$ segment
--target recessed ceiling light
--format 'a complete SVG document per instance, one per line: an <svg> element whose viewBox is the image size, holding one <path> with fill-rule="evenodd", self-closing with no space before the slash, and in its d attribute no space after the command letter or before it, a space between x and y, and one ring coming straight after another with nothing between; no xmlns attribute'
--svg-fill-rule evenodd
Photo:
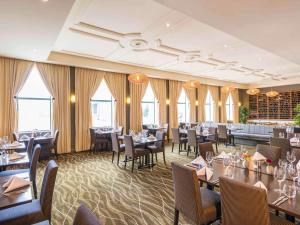
<svg viewBox="0 0 300 225"><path fill-rule="evenodd" d="M166 25L167 29L168 28L170 27L170 23L167 22Z"/></svg>
<svg viewBox="0 0 300 225"><path fill-rule="evenodd" d="M38 50L37 49L33 49L33 52L37 52Z"/></svg>
<svg viewBox="0 0 300 225"><path fill-rule="evenodd" d="M41 0L44 2L48 2L48 0Z"/></svg>
<svg viewBox="0 0 300 225"><path fill-rule="evenodd" d="M224 48L228 48L228 45L224 44Z"/></svg>

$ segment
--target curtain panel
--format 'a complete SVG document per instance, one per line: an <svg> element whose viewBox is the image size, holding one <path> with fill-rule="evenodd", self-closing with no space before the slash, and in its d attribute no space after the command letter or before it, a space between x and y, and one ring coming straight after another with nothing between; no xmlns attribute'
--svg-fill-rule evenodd
<svg viewBox="0 0 300 225"><path fill-rule="evenodd" d="M178 111L177 104L180 93L181 92L183 83L179 81L171 80L170 79L169 84L170 95L169 114L170 122L169 129L178 127ZM170 132L170 136L172 139L172 132Z"/></svg>
<svg viewBox="0 0 300 225"><path fill-rule="evenodd" d="M214 102L214 114L213 119L214 117L214 122L218 122L220 121L219 118L219 104L218 106L219 100L219 87L217 86L208 86L208 90L209 90L212 96L212 98Z"/></svg>
<svg viewBox="0 0 300 225"><path fill-rule="evenodd" d="M227 123L227 119L226 106L226 102L228 97L230 93L231 92L223 92L222 90L221 95L221 105L222 103L221 108L221 122L223 123Z"/></svg>
<svg viewBox="0 0 300 225"><path fill-rule="evenodd" d="M130 106L130 129L135 130L133 131L138 132L142 130L142 107L141 102L146 90L148 83L148 82L141 84L131 83L130 81L130 99L131 97Z"/></svg>
<svg viewBox="0 0 300 225"><path fill-rule="evenodd" d="M110 72L105 72L105 76L104 77L108 87L116 101L116 105L115 124L117 126L122 126L126 129L126 79L127 79L125 74L122 74Z"/></svg>
<svg viewBox="0 0 300 225"><path fill-rule="evenodd" d="M75 92L76 98L75 113L76 143L76 151L82 151L90 149L90 134L89 130L92 126L92 120L91 105L90 101L92 97L95 93L105 75L105 72L101 71L94 70L81 68L75 68Z"/></svg>
<svg viewBox="0 0 300 225"><path fill-rule="evenodd" d="M196 103L195 105L196 97L196 89L194 88L185 88L184 86L184 89L188 98L189 98L190 104L190 122L192 123L196 122Z"/></svg>
<svg viewBox="0 0 300 225"><path fill-rule="evenodd" d="M166 100L166 81L167 80L150 78L150 84L154 93L155 97L158 99L159 103L159 122L160 124L164 124L167 122L166 113L167 115Z"/></svg>
<svg viewBox="0 0 300 225"><path fill-rule="evenodd" d="M1 57L0 60L0 105L2 106L0 110L0 136L7 136L12 137L12 133L17 130L18 122L17 107L16 102L14 97L15 97L23 86L31 70L34 63L29 61L6 58Z"/></svg>
<svg viewBox="0 0 300 225"><path fill-rule="evenodd" d="M231 96L232 94L233 106L233 122L235 123L239 123L239 91L238 89L234 89L236 90L232 91Z"/></svg>
<svg viewBox="0 0 300 225"><path fill-rule="evenodd" d="M205 106L206 100L208 89L207 85L202 85L201 83L201 85L198 89L198 121L203 122L205 122L206 118L205 111Z"/></svg>
<svg viewBox="0 0 300 225"><path fill-rule="evenodd" d="M48 90L54 98L53 105L53 130L59 130L58 147L58 153L67 153L71 152L71 122L70 99L70 69L68 66L54 65L55 64L36 63L37 67L45 84Z"/></svg>

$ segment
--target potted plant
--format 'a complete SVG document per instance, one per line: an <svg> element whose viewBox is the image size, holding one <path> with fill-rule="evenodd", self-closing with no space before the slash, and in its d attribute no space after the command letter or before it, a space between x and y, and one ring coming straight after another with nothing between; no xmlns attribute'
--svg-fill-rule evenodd
<svg viewBox="0 0 300 225"><path fill-rule="evenodd" d="M248 119L249 113L249 109L245 106L241 106L240 109L240 123L246 124Z"/></svg>
<svg viewBox="0 0 300 225"><path fill-rule="evenodd" d="M300 104L297 104L296 108L294 109L297 114L295 115L294 120L295 125L296 125L300 126Z"/></svg>

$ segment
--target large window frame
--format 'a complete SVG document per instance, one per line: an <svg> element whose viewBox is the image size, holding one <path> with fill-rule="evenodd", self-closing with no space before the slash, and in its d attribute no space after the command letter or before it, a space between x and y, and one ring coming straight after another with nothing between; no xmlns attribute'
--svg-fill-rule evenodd
<svg viewBox="0 0 300 225"><path fill-rule="evenodd" d="M177 108L180 112L179 107L183 105L184 107L184 116L183 120L180 120L180 116L178 112L178 121L180 123L189 123L190 121L190 102L188 97L184 89L182 89L180 93L180 95L177 102ZM184 101L180 101L182 97L183 94L184 96Z"/></svg>
<svg viewBox="0 0 300 225"><path fill-rule="evenodd" d="M227 121L233 121L233 100L231 94L232 93L230 93L227 98L226 103L226 117Z"/></svg>
<svg viewBox="0 0 300 225"><path fill-rule="evenodd" d="M211 91L208 91L206 96L205 105L205 121L210 122L214 121L214 101L210 92Z"/></svg>
<svg viewBox="0 0 300 225"><path fill-rule="evenodd" d="M141 103L142 113L142 123L144 124L149 124L148 122L146 123L144 120L144 106L149 104L152 105L154 112L153 111L154 117L152 120L150 124L153 124L158 125L159 123L159 102L156 98L154 94L153 90L150 83L149 83L147 87L146 92L143 98L142 99ZM149 90L147 89L151 89L152 95L153 99L151 100L144 100L145 96Z"/></svg>

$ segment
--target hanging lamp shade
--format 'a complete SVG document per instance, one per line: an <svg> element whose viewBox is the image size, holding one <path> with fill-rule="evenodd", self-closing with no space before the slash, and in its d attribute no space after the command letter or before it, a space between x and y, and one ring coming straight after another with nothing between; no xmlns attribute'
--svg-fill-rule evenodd
<svg viewBox="0 0 300 225"><path fill-rule="evenodd" d="M267 91L266 96L271 98L274 97L278 96L279 94L279 92L271 90L271 91L268 92Z"/></svg>
<svg viewBox="0 0 300 225"><path fill-rule="evenodd" d="M133 73L135 74L130 74L128 77L129 82L138 84L142 84L148 82L149 78L145 75L141 73Z"/></svg>
<svg viewBox="0 0 300 225"><path fill-rule="evenodd" d="M260 90L255 88L251 89L249 89L245 92L249 95L256 95L260 93Z"/></svg>
<svg viewBox="0 0 300 225"><path fill-rule="evenodd" d="M223 93L230 92L231 92L235 90L235 87L231 86L225 86L224 87L223 86L221 90Z"/></svg>
<svg viewBox="0 0 300 225"><path fill-rule="evenodd" d="M195 80L188 80L190 81L186 81L183 85L185 88L190 89L195 88L199 88L201 84L200 83L199 81Z"/></svg>

